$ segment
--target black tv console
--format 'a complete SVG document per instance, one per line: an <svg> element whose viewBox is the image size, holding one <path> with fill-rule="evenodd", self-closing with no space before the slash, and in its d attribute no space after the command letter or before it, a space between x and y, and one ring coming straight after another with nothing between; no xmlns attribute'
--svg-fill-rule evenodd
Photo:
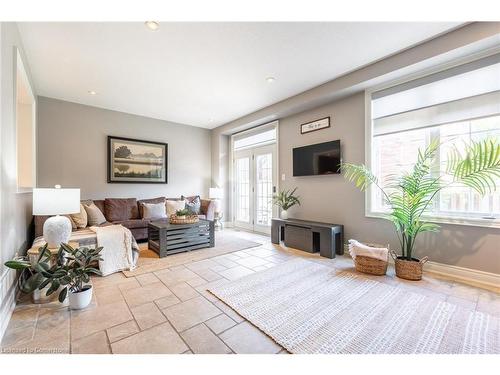
<svg viewBox="0 0 500 375"><path fill-rule="evenodd" d="M321 256L329 258L335 258L335 255L344 255L343 244L343 225L315 222L306 220L292 219L272 219L271 234L271 239L272 243L277 244L284 240L285 246L294 248L313 253L319 251Z"/></svg>

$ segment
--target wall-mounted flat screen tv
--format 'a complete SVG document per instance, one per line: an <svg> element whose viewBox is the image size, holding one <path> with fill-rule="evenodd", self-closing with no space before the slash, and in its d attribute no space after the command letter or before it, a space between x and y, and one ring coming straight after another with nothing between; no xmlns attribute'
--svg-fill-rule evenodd
<svg viewBox="0 0 500 375"><path fill-rule="evenodd" d="M293 150L293 176L302 176L319 175L336 174L340 173L341 153L340 140L332 141L295 148Z"/></svg>

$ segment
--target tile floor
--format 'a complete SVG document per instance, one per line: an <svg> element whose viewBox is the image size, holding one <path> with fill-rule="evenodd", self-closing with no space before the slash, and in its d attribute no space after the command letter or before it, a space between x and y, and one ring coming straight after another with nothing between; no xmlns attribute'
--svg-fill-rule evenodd
<svg viewBox="0 0 500 375"><path fill-rule="evenodd" d="M345 255L332 260L271 244L268 237L244 232L237 232L239 237L259 242L260 246L130 278L126 278L121 272L102 278L93 278L94 298L90 307L80 311L70 311L67 307L57 303L35 305L27 301L19 301L1 344L2 352L7 353L287 353L281 347L206 290L211 285L223 283L273 267L294 257L304 257L343 270L354 272L352 260ZM400 284L405 288L471 309L475 309L500 316L500 288L483 289L428 275L421 282L409 282L395 278L391 268L386 277L372 277L379 281L391 284Z"/></svg>

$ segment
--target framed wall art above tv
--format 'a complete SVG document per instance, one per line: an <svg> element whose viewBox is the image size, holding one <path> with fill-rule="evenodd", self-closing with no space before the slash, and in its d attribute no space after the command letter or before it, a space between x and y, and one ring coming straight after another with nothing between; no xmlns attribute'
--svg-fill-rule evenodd
<svg viewBox="0 0 500 375"><path fill-rule="evenodd" d="M164 143L119 137L108 136L108 150L107 154L108 162L108 183L167 183L168 167L168 144Z"/></svg>

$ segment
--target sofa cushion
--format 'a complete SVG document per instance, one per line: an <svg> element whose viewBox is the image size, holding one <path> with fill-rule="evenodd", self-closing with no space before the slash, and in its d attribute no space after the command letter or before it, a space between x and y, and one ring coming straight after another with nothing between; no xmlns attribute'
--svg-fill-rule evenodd
<svg viewBox="0 0 500 375"><path fill-rule="evenodd" d="M144 203L142 204L143 210L143 218L146 219L165 219L167 218L166 207L165 203L161 202L159 203Z"/></svg>
<svg viewBox="0 0 500 375"><path fill-rule="evenodd" d="M68 215L62 215L66 217L70 220L70 222L72 227L72 231L76 230L77 229L77 225L75 221L73 219L71 215L67 214Z"/></svg>
<svg viewBox="0 0 500 375"><path fill-rule="evenodd" d="M156 197L158 198L145 199L139 200L137 201L139 213L139 217L142 218L144 217L143 210L143 206L141 206L145 203L153 204L158 203L165 203L166 198L164 197Z"/></svg>
<svg viewBox="0 0 500 375"><path fill-rule="evenodd" d="M83 205L81 203L80 206L80 212L76 214L72 214L70 215L77 228L81 229L87 227L88 221L88 219L86 211Z"/></svg>
<svg viewBox="0 0 500 375"><path fill-rule="evenodd" d="M150 223L150 219L129 219L131 220L117 221L112 223L115 224L120 224L129 229L138 228L147 228L148 224Z"/></svg>
<svg viewBox="0 0 500 375"><path fill-rule="evenodd" d="M92 202L100 209L102 213L105 213L105 206L104 202L106 202L103 200L93 200Z"/></svg>
<svg viewBox="0 0 500 375"><path fill-rule="evenodd" d="M101 210L93 203L92 203L88 205L84 203L83 204L83 205L86 211L88 220L88 226L94 226L102 224L102 223L106 222L106 219L103 214Z"/></svg>
<svg viewBox="0 0 500 375"><path fill-rule="evenodd" d="M184 197L182 196L186 203L186 208L189 212L190 214L195 215L199 215L201 206L200 196L188 197Z"/></svg>
<svg viewBox="0 0 500 375"><path fill-rule="evenodd" d="M138 207L136 198L106 198L104 201L104 206L106 219L111 222L122 221L133 219L139 219L139 214Z"/></svg>
<svg viewBox="0 0 500 375"><path fill-rule="evenodd" d="M210 204L214 201L206 199L201 199L200 210L200 214L205 214L205 216L207 212Z"/></svg>
<svg viewBox="0 0 500 375"><path fill-rule="evenodd" d="M213 200L202 199L201 202L201 211L200 213L205 215L207 220L209 220L213 221L215 216L215 201Z"/></svg>
<svg viewBox="0 0 500 375"><path fill-rule="evenodd" d="M185 201L183 200L171 200L167 199L166 202L167 215L169 216L174 214L177 212L175 211L181 210L185 208Z"/></svg>

